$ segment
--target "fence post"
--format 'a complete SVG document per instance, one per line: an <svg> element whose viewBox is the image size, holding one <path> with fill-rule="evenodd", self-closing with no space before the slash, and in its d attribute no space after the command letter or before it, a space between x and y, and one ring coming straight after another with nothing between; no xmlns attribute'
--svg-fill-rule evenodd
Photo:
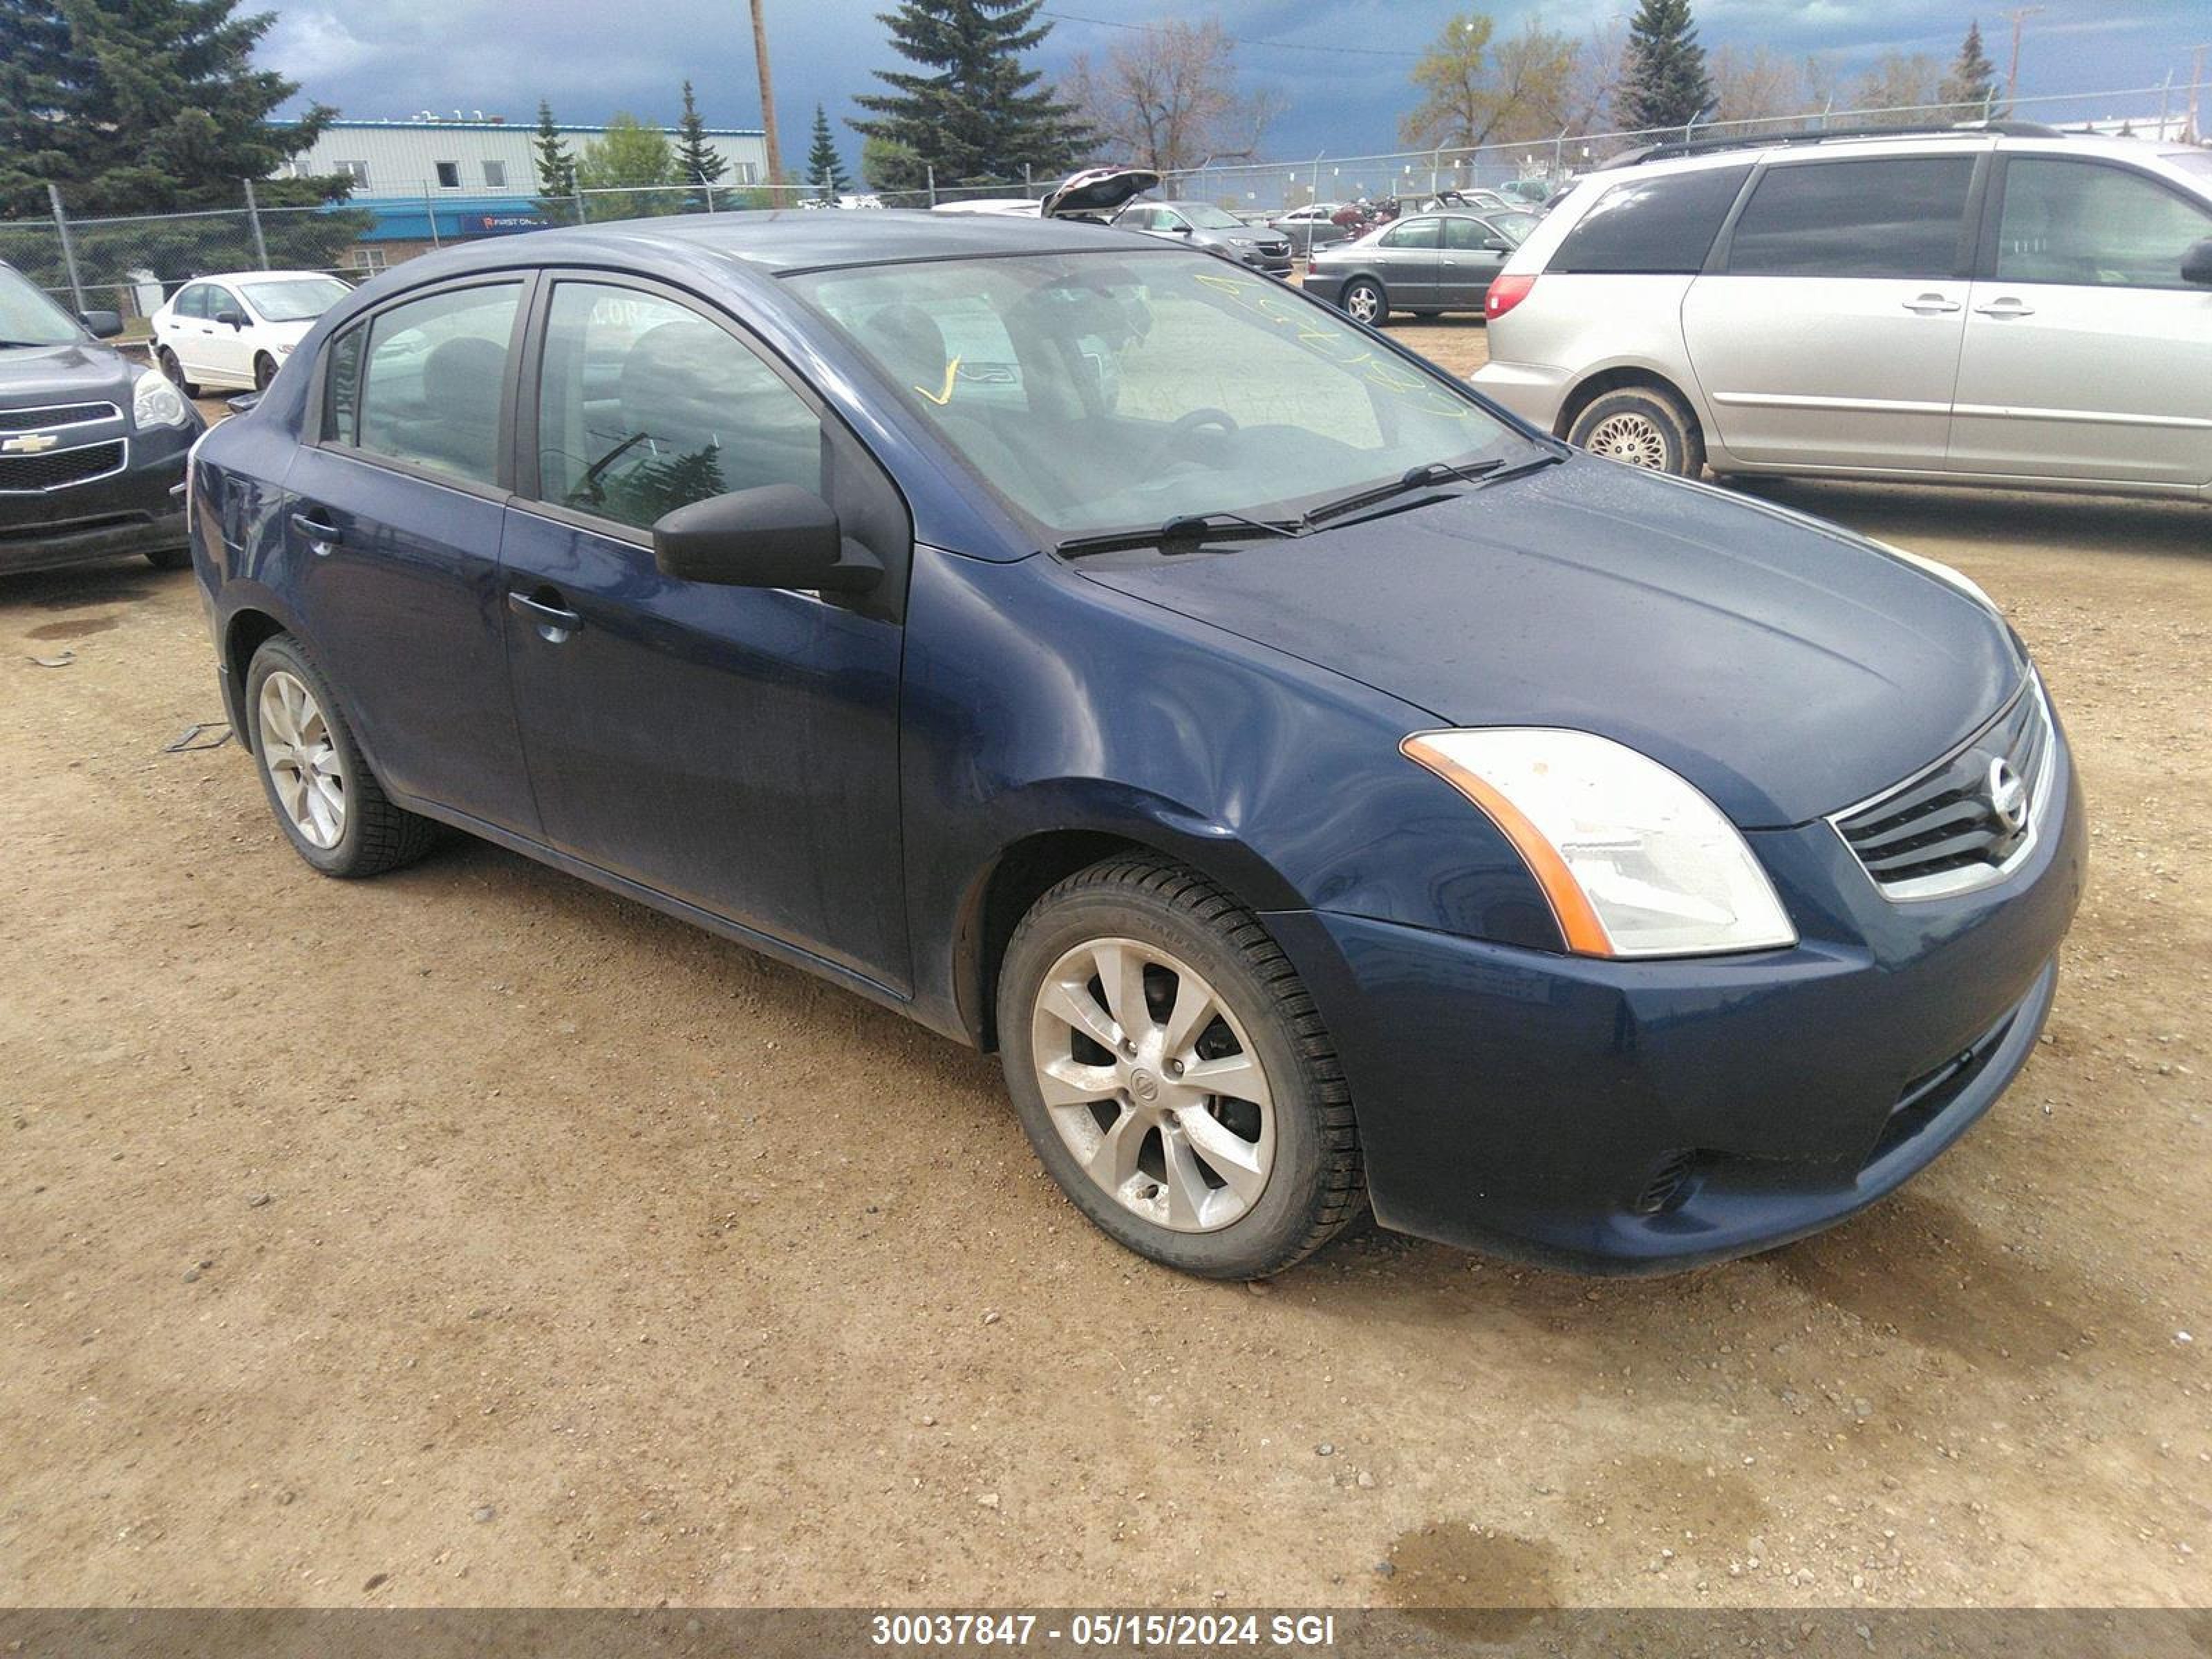
<svg viewBox="0 0 2212 1659"><path fill-rule="evenodd" d="M937 196L933 165L929 163L927 167L928 203L933 210L937 204Z"/></svg>
<svg viewBox="0 0 2212 1659"><path fill-rule="evenodd" d="M57 185L49 179L48 191L75 308L80 314L86 309L85 301L73 244L61 196Z"/></svg>
<svg viewBox="0 0 2212 1659"><path fill-rule="evenodd" d="M425 180L422 186L422 193L426 213L426 219L434 250L441 246L435 215L434 201L428 181Z"/></svg>
<svg viewBox="0 0 2212 1659"><path fill-rule="evenodd" d="M245 198L257 260L257 268L264 270L270 269L262 222L258 212L258 203L252 180L249 178L243 180Z"/></svg>
<svg viewBox="0 0 2212 1659"><path fill-rule="evenodd" d="M572 198L575 207L577 224L580 227L588 224L587 208L580 185L572 185Z"/></svg>

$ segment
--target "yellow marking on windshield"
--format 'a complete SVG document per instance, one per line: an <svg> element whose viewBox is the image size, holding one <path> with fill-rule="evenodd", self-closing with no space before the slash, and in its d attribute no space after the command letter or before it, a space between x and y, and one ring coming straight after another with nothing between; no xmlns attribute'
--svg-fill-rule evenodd
<svg viewBox="0 0 2212 1659"><path fill-rule="evenodd" d="M918 393L939 406L948 406L954 392L957 375L962 358L955 355L948 362L941 392L934 393L918 385L914 388Z"/></svg>

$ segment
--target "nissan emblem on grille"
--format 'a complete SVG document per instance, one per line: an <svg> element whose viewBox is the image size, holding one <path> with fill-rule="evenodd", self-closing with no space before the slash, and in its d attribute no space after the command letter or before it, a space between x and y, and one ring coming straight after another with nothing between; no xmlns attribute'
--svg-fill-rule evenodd
<svg viewBox="0 0 2212 1659"><path fill-rule="evenodd" d="M1988 770L1988 795L1992 811L1998 822L2008 834L2017 834L2027 821L2028 804L2027 786L2007 758L2000 757L1991 760Z"/></svg>

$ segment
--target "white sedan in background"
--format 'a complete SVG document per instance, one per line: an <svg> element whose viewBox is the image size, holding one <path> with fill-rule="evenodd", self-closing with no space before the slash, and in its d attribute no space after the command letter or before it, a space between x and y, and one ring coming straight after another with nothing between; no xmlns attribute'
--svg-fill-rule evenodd
<svg viewBox="0 0 2212 1659"><path fill-rule="evenodd" d="M350 291L346 283L325 273L309 271L263 271L212 275L187 283L150 318L155 362L170 380L191 396L204 386L265 388L290 352L325 310Z"/></svg>

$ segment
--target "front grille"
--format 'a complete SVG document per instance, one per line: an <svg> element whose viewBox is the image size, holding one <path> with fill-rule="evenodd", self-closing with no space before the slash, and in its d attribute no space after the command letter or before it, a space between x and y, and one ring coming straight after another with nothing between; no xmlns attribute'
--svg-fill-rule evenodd
<svg viewBox="0 0 2212 1659"><path fill-rule="evenodd" d="M1269 257L1279 257L1287 256L1291 250L1289 241L1262 242L1259 246L1261 254Z"/></svg>
<svg viewBox="0 0 2212 1659"><path fill-rule="evenodd" d="M0 455L0 493L39 493L83 483L121 470L126 449L123 440L33 455Z"/></svg>
<svg viewBox="0 0 2212 1659"><path fill-rule="evenodd" d="M2032 678L2004 711L1963 748L1886 793L1832 820L1879 887L1892 898L1931 897L1966 890L1996 878L2031 843L2045 809L2055 746L2053 726L2039 687Z"/></svg>
<svg viewBox="0 0 2212 1659"><path fill-rule="evenodd" d="M120 419L120 409L113 403L94 402L32 408L0 410L0 432L20 432L42 430L53 428Z"/></svg>

